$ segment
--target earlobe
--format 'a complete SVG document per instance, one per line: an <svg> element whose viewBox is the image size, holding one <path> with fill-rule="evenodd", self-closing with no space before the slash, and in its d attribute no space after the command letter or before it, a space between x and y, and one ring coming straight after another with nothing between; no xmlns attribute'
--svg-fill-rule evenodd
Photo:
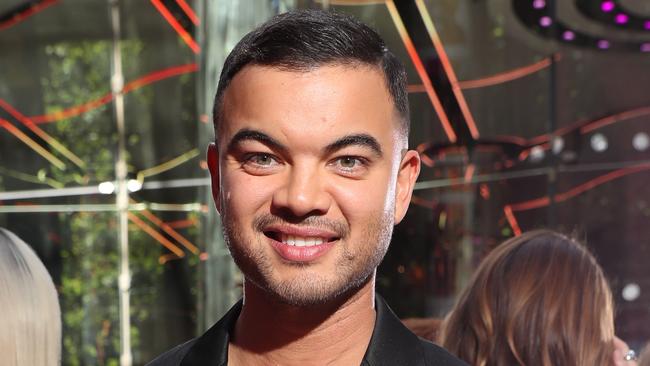
<svg viewBox="0 0 650 366"><path fill-rule="evenodd" d="M208 168L210 172L211 178L211 186L212 194L215 204L217 211L221 214L220 184L219 157L218 149L215 143L210 143L208 147L207 154L207 158Z"/></svg>
<svg viewBox="0 0 650 366"><path fill-rule="evenodd" d="M405 215L409 206L414 186L420 171L420 158L418 152L413 150L409 150L404 155L400 164L397 180L395 210L395 224L401 222Z"/></svg>

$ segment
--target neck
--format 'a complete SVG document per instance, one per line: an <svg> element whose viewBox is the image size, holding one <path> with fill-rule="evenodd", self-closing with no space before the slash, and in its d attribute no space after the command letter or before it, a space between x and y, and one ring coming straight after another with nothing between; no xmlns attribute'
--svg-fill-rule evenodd
<svg viewBox="0 0 650 366"><path fill-rule="evenodd" d="M289 365L360 364L367 348L374 328L375 319L374 298L374 275L362 287L340 299L323 304L311 306L293 306L282 303L272 298L265 292L248 282L244 284L244 304L229 345L229 365Z"/></svg>

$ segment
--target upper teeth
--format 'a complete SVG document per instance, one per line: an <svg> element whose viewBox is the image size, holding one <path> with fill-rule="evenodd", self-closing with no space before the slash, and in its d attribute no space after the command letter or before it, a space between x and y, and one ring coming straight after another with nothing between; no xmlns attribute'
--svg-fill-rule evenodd
<svg viewBox="0 0 650 366"><path fill-rule="evenodd" d="M324 240L323 238L315 237L299 237L285 234L281 234L281 241L284 243L289 245L302 247L303 246L311 246L323 244Z"/></svg>

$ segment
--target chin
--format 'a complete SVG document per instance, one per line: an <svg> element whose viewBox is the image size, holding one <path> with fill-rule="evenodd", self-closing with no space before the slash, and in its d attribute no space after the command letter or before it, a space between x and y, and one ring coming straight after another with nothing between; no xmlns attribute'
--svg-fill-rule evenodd
<svg viewBox="0 0 650 366"><path fill-rule="evenodd" d="M264 287L258 286L277 301L291 306L300 307L307 307L330 304L341 301L344 301L351 297L370 280L370 276L375 272L373 271L369 274L364 276L360 276L355 279L345 278L326 278L317 275L311 276L297 276L290 280L278 281L272 284L268 283Z"/></svg>

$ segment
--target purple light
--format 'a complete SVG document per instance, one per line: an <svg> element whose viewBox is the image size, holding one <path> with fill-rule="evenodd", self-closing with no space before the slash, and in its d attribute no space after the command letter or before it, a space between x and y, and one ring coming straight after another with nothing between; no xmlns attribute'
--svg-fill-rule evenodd
<svg viewBox="0 0 650 366"><path fill-rule="evenodd" d="M623 24L627 23L629 18L628 15L624 14L625 13L620 13L615 16L615 22L618 24Z"/></svg>
<svg viewBox="0 0 650 366"><path fill-rule="evenodd" d="M564 40L569 41L571 41L575 39L575 33L569 30L568 30L564 32L562 36Z"/></svg>
<svg viewBox="0 0 650 366"><path fill-rule="evenodd" d="M551 18L547 16L544 16L540 18L539 22L542 27L548 27L552 24L552 20Z"/></svg>
<svg viewBox="0 0 650 366"><path fill-rule="evenodd" d="M640 48L641 52L650 52L650 43L643 43Z"/></svg>
<svg viewBox="0 0 650 366"><path fill-rule="evenodd" d="M610 0L606 0L608 1L603 1L601 4L601 10L604 12L611 12L613 9L614 11L615 6L614 2Z"/></svg>
<svg viewBox="0 0 650 366"><path fill-rule="evenodd" d="M537 9L541 9L545 7L546 5L546 4L545 0L534 0L533 3L533 8Z"/></svg>
<svg viewBox="0 0 650 366"><path fill-rule="evenodd" d="M597 43L598 48L603 49L608 49L610 46L610 42L606 40L599 40Z"/></svg>
<svg viewBox="0 0 650 366"><path fill-rule="evenodd" d="M646 30L650 30L650 21L645 21L644 23L644 27Z"/></svg>

